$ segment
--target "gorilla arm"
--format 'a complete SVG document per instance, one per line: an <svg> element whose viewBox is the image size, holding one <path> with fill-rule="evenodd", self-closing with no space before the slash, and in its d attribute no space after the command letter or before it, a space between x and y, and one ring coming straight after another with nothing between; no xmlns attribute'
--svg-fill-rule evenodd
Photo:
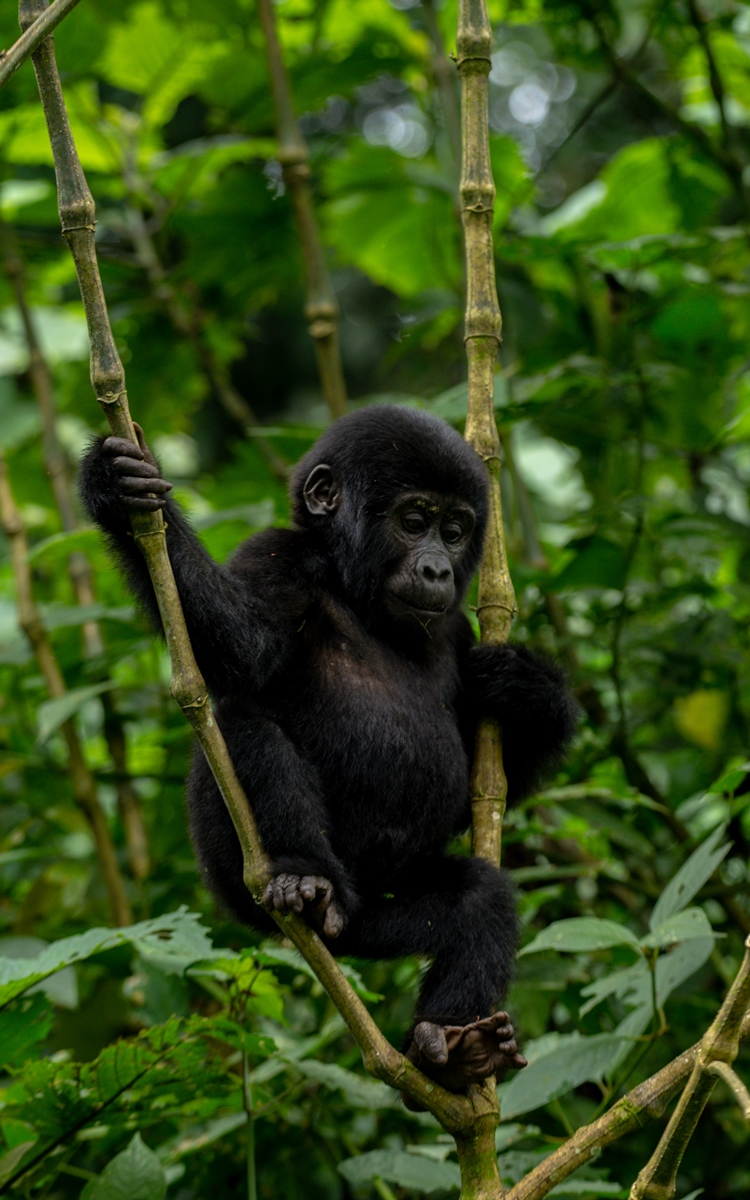
<svg viewBox="0 0 750 1200"><path fill-rule="evenodd" d="M219 694L242 687L243 692L257 690L284 661L290 649L290 634L308 602L296 585L295 570L284 571L281 561L276 571L254 572L252 581L214 561L196 536L177 503L166 496L172 485L162 480L156 462L138 431L141 445L112 437L96 439L81 463L79 487L84 506L93 520L103 529L133 591L158 631L162 630L158 607L146 565L129 527L128 511L163 509L169 554L197 662L212 692Z"/></svg>
<svg viewBox="0 0 750 1200"><path fill-rule="evenodd" d="M518 645L474 645L459 652L461 695L459 710L462 727L473 732L482 717L496 718L503 727L503 758L508 781L508 803L528 796L554 772L575 733L578 710L561 669L557 664Z"/></svg>

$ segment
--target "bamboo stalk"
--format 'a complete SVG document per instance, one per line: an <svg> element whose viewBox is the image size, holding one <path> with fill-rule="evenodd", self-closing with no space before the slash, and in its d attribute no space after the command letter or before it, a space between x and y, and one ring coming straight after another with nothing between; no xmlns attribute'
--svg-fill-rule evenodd
<svg viewBox="0 0 750 1200"><path fill-rule="evenodd" d="M731 1064L737 1056L743 1019L750 1003L750 937L745 941L746 953L737 975L714 1022L701 1040L691 1074L653 1155L638 1176L630 1192L630 1200L670 1200L675 1195L679 1168L685 1151L720 1075L726 1071L732 1080Z"/></svg>
<svg viewBox="0 0 750 1200"><path fill-rule="evenodd" d="M42 421L44 459L63 528L68 533L80 528L76 510L67 458L57 436L51 371L42 352L26 296L22 259L8 227L2 223L0 230L4 268L13 288L24 328L30 363L29 372ZM100 698L104 709L104 735L115 772L121 776L116 783L119 811L125 835L129 864L134 878L142 882L149 870L148 842L139 798L127 773L126 741L122 721L115 709L112 694L106 690ZM84 607L92 605L95 600L91 567L85 553L76 552L68 557L68 571L78 604ZM83 624L84 652L88 659L101 658L105 649L100 627L94 620ZM106 672L100 672L97 679L107 680Z"/></svg>
<svg viewBox="0 0 750 1200"><path fill-rule="evenodd" d="M137 440L128 405L124 372L111 329L95 249L95 206L75 148L54 55L54 40L50 36L34 53L33 60L54 158L61 226L75 263L89 331L92 385L114 435ZM159 608L172 667L171 693L193 728L229 812L242 849L245 885L259 903L268 875L268 864L248 801L235 772L222 735L213 716L207 691L193 654L167 549L163 515L159 512L131 514L132 533L145 558ZM491 1113L494 1097L487 1088L471 1088L467 1096L450 1093L427 1078L386 1040L317 934L298 916L275 917L278 925L305 957L345 1020L361 1052L368 1072L401 1090L435 1114L447 1130L459 1137L469 1137L476 1119ZM22 27L29 24L43 7L46 0L20 0L19 14Z"/></svg>
<svg viewBox="0 0 750 1200"><path fill-rule="evenodd" d="M68 694L65 681L49 637L41 619L34 596L32 575L28 559L28 546L24 526L13 496L4 456L0 455L0 521L9 543L12 568L15 581L20 625L32 649L50 697L55 700ZM114 923L119 926L131 925L132 917L114 847L98 797L95 780L86 762L77 728L71 716L60 727L67 748L69 772L75 800L91 827L100 867L109 898Z"/></svg>
<svg viewBox="0 0 750 1200"><path fill-rule="evenodd" d="M334 296L314 209L310 180L309 150L295 115L291 87L278 36L272 0L258 0L258 11L264 33L272 92L275 106L278 144L278 158L282 168L284 182L290 195L300 238L307 286L307 298L305 309L309 332L314 341L321 384L332 418L337 418L346 411L347 395L340 355L338 336L339 309Z"/></svg>
<svg viewBox="0 0 750 1200"><path fill-rule="evenodd" d="M461 86L462 152L460 195L465 247L467 291L465 317L465 340L468 364L468 408L465 437L488 466L490 489L490 515L479 579L478 616L482 642L490 644L506 642L515 610L515 599L506 556L500 487L500 445L494 414L494 369L501 337L501 316L496 292L492 230L495 191L489 155L488 78L491 67L492 33L484 0L460 0L457 39L457 64ZM483 720L478 728L472 782L473 852L499 865L507 787L502 758L502 733L496 721Z"/></svg>
<svg viewBox="0 0 750 1200"><path fill-rule="evenodd" d="M33 25L29 27L8 51L0 51L0 90L12 76L40 44L57 26L79 2L79 0L53 0L53 2Z"/></svg>

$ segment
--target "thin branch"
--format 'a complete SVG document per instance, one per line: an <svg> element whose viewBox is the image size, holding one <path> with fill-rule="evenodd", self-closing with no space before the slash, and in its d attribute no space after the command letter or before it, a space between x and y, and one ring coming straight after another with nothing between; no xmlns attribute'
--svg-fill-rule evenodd
<svg viewBox="0 0 750 1200"><path fill-rule="evenodd" d="M11 562L17 593L19 623L33 651L50 698L57 699L67 695L67 687L48 634L42 622L34 596L32 575L28 559L28 546L24 526L12 494L5 458L0 454L0 522L9 542ZM75 800L91 827L100 867L109 898L114 923L119 926L131 924L132 918L115 850L98 797L95 780L86 762L80 738L72 716L60 725L68 754L68 767Z"/></svg>
<svg viewBox="0 0 750 1200"><path fill-rule="evenodd" d="M434 0L422 0L422 5L425 23L432 47L431 65L444 116L445 126L455 165L461 161L461 120L459 100L457 92L455 71L446 53L443 37L438 23Z"/></svg>
<svg viewBox="0 0 750 1200"><path fill-rule="evenodd" d="M677 1175L684 1153L717 1081L718 1072L712 1068L719 1063L734 1077L730 1067L738 1053L742 1023L750 1002L750 937L746 942L746 953L734 982L714 1022L701 1040L691 1074L654 1153L644 1169L640 1172L630 1192L630 1200L668 1200L675 1194Z"/></svg>
<svg viewBox="0 0 750 1200"><path fill-rule="evenodd" d="M483 0L460 0L457 48L462 107L462 160L460 194L465 246L467 290L465 316L465 340L468 363L468 404L466 438L487 464L490 487L490 514L480 574L477 611L483 643L498 644L507 640L516 605L505 550L500 485L500 446L494 413L494 372L501 334L501 317L496 290L492 230L495 190L489 154L488 79L491 68L492 32ZM499 864L507 785L502 760L501 730L495 721L482 720L477 733L472 788L473 837L474 853Z"/></svg>
<svg viewBox="0 0 750 1200"><path fill-rule="evenodd" d="M731 140L731 134L726 111L726 95L723 82L709 38L705 20L699 10L696 0L687 0L687 5L691 21L699 39L707 64L711 90L718 108L721 127L723 144L725 151L729 151Z"/></svg>
<svg viewBox="0 0 750 1200"><path fill-rule="evenodd" d="M726 1063L722 1061L713 1061L708 1068L711 1073L716 1075L726 1083L742 1111L745 1120L750 1124L750 1092L734 1070Z"/></svg>
<svg viewBox="0 0 750 1200"><path fill-rule="evenodd" d="M110 326L95 249L95 206L76 151L55 60L53 38L48 38L32 56L53 152L62 230L74 259L89 330L92 385L114 435L135 440L135 432L129 410L123 369ZM212 710L207 690L193 654L167 549L163 515L159 512L131 514L132 533L145 558L159 608L172 667L171 692L193 728L229 812L243 853L245 885L259 904L268 875L268 864L248 801L238 779ZM427 1078L386 1040L315 931L297 916L276 917L280 929L304 956L341 1014L359 1048L367 1070L433 1112L447 1130L456 1136L461 1154L462 1138L474 1141L481 1132L489 1147L497 1119L494 1088L473 1086L465 1096L448 1092ZM45 0L20 0L19 11L22 27L34 19Z"/></svg>
<svg viewBox="0 0 750 1200"><path fill-rule="evenodd" d="M278 36L272 0L258 0L258 11L265 38L271 86L276 113L279 161L282 167L284 181L292 201L302 249L307 286L307 299L305 310L310 335L314 340L322 389L333 419L346 412L347 397L338 341L338 324L339 310L332 288L314 209L310 180L309 150L295 115L291 87Z"/></svg>
<svg viewBox="0 0 750 1200"><path fill-rule="evenodd" d="M80 527L75 507L67 457L57 435L51 371L41 349L31 311L26 296L23 261L8 226L0 222L0 241L5 272L13 288L25 333L29 357L29 373L42 420L44 462L51 483L63 529L70 533ZM127 774L126 739L122 720L116 710L111 692L106 691L100 696L104 711L104 734L115 772L120 776L116 783L119 813L124 829L129 863L133 876L141 882L148 874L149 866L148 842L139 798ZM91 567L86 555L79 551L68 556L68 571L78 604L85 607L95 602ZM105 648L99 623L90 621L83 624L84 653L87 659L97 659L104 655ZM105 671L98 671L96 680L104 681L109 677Z"/></svg>
<svg viewBox="0 0 750 1200"><path fill-rule="evenodd" d="M507 1193L506 1200L541 1200L555 1187L583 1166L598 1156L605 1147L624 1136L640 1129L650 1120L662 1116L668 1104L689 1076L698 1058L701 1043L697 1043L666 1066L625 1095L605 1114L589 1125L583 1127L528 1174ZM740 1042L750 1041L750 1010L743 1019L739 1035Z"/></svg>
<svg viewBox="0 0 750 1200"><path fill-rule="evenodd" d="M0 52L0 90L11 77L41 43L57 26L79 2L79 0L53 0L53 2L39 18L29 27L9 50Z"/></svg>

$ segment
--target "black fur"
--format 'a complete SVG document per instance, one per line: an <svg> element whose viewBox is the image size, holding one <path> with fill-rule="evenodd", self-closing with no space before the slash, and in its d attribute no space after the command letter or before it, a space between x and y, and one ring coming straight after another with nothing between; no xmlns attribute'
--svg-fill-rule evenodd
<svg viewBox="0 0 750 1200"><path fill-rule="evenodd" d="M216 702L216 714L275 872L326 876L347 923L331 947L336 952L383 958L421 952L434 958L419 999L418 1018L461 1025L491 1013L509 984L517 942L515 903L507 876L483 861L443 855L446 845L470 824L469 769L477 720L487 714L501 720L510 801L527 794L554 768L574 732L575 708L558 667L518 647L478 647L460 605L479 559L487 518L487 486L483 463L449 426L419 411L375 406L341 419L325 433L297 467L291 484L294 529L270 529L246 541L224 568L215 563L199 543L175 502L165 503L168 545L196 657ZM389 532L389 506L400 493L413 490L455 496L476 513L476 525L453 568L456 594L449 612L432 627L394 621L382 589L403 556ZM192 837L208 886L242 921L264 930L276 928L243 887L241 852L226 810L200 750L195 751L187 792ZM81 493L91 517L104 529L135 593L158 624L154 595L119 496L118 477L99 440L81 465ZM312 469L328 463L341 487L341 503L334 515L311 515L302 492Z"/></svg>

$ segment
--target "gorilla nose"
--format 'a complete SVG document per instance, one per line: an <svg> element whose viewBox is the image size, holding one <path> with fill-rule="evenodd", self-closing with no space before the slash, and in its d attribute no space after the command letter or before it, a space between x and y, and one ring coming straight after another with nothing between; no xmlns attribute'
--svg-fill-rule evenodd
<svg viewBox="0 0 750 1200"><path fill-rule="evenodd" d="M422 576L428 583L433 584L446 585L452 578L452 570L449 565L445 565L441 563L422 562Z"/></svg>

